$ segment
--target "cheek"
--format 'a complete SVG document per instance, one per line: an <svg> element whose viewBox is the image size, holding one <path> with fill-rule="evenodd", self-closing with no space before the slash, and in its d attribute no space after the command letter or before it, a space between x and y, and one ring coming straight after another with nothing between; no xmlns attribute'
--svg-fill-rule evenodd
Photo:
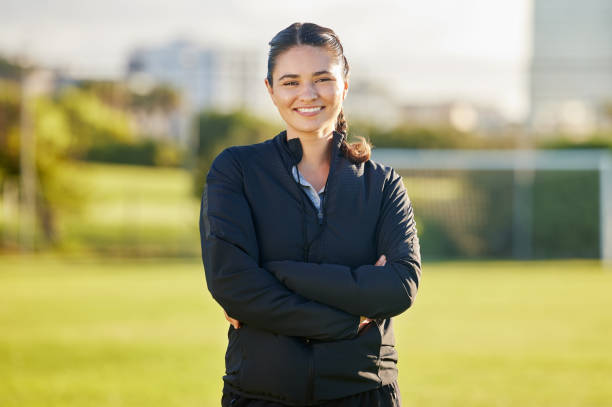
<svg viewBox="0 0 612 407"><path fill-rule="evenodd" d="M285 107L292 104L295 97L294 92L289 91L282 89L275 93L275 97L277 104L281 106L281 107Z"/></svg>
<svg viewBox="0 0 612 407"><path fill-rule="evenodd" d="M342 98L342 88L341 88L334 86L329 86L320 90L320 96L330 102L339 103L339 102Z"/></svg>

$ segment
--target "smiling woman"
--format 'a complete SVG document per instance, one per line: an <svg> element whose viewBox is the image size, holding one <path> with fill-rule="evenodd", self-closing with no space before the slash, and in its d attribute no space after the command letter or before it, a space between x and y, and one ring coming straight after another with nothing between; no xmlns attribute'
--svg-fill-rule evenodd
<svg viewBox="0 0 612 407"><path fill-rule="evenodd" d="M346 135L348 128L342 108L342 104L348 92L350 67L338 37L331 29L307 23L303 24L296 23L276 35L270 43L270 49L268 61L268 72L265 83L272 100L288 127L288 137L292 138L293 134L317 131L321 134L330 134L333 129ZM361 136L360 141L355 143L343 143L342 148L354 162L361 162L367 160L370 154L370 146ZM300 116L307 119L299 120Z"/></svg>
<svg viewBox="0 0 612 407"><path fill-rule="evenodd" d="M392 407L401 405L392 317L404 312L414 301L420 279L420 250L412 207L401 177L392 168L370 160L370 146L366 141L347 143L347 125L342 108L349 86L349 66L337 35L330 29L310 23L295 23L278 33L270 43L266 87L287 128L263 143L225 148L213 161L202 196L200 227L203 260L208 290L222 307L229 322L222 406L259 406Z"/></svg>
<svg viewBox="0 0 612 407"><path fill-rule="evenodd" d="M337 118L342 108L342 103L348 90L348 79L343 76L342 65L324 48L305 45L297 47L292 47L276 58L275 78L270 76L264 80L269 93L280 114L287 124L290 133L311 133L317 130L321 133L330 134L334 127Z"/></svg>

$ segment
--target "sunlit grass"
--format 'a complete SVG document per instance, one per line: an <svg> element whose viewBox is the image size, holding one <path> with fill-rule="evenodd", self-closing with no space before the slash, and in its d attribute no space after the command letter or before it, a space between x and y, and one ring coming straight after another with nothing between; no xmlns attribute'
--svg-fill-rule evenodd
<svg viewBox="0 0 612 407"><path fill-rule="evenodd" d="M206 288L203 269L199 261L149 260L145 261L74 259L64 260L47 256L30 258L0 257L0 406L219 406L228 323ZM609 384L612 373L612 295L612 270L603 271L595 262L457 262L425 264L422 282L415 306L394 319L399 356L400 384L404 406L609 406L612 394Z"/></svg>
<svg viewBox="0 0 612 407"><path fill-rule="evenodd" d="M56 208L55 217L58 235L56 248L63 251L104 253L109 255L162 256L196 256L200 250L198 228L199 208L200 202L199 197L192 194L192 177L187 170L178 168L145 167L125 165L82 163L65 164L58 172L63 182L71 187L70 197L61 197L62 204ZM18 240L18 208L13 208L14 215L9 217L0 215L0 229L6 242L15 245Z"/></svg>
<svg viewBox="0 0 612 407"><path fill-rule="evenodd" d="M536 262L489 262L443 263L426 266L424 278L415 307L396 319L402 390L410 405L429 406L608 406L612 400L612 389L608 384L612 375L612 321L610 288L612 284L612 269L603 270L598 262L566 261Z"/></svg>
<svg viewBox="0 0 612 407"><path fill-rule="evenodd" d="M215 405L223 368L224 332L227 328L223 315L206 291L202 268L198 263L156 262L114 262L100 265L89 261L60 262L48 257L42 261L21 261L2 259L2 271L0 275L0 322L2 329L0 336L0 363L3 367L0 379L0 406L10 406L163 405L190 406Z"/></svg>

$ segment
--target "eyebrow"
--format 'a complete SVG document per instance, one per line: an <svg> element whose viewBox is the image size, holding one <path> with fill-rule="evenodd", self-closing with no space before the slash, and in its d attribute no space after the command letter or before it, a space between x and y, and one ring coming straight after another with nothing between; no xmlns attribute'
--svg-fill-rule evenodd
<svg viewBox="0 0 612 407"><path fill-rule="evenodd" d="M282 75L278 80L280 81L286 78L299 78L299 75L295 74L284 74L286 75ZM313 76L323 75L326 74L331 74L332 73L326 70L321 70L323 71L318 71L313 74Z"/></svg>

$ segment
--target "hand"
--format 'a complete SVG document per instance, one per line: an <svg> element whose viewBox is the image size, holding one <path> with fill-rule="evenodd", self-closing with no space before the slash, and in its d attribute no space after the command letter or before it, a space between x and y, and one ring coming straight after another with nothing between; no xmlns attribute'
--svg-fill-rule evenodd
<svg viewBox="0 0 612 407"><path fill-rule="evenodd" d="M368 325L371 320L368 318L364 316L361 316L359 325L358 329L358 333L362 331L364 328L364 327Z"/></svg>
<svg viewBox="0 0 612 407"><path fill-rule="evenodd" d="M240 321L237 320L228 316L224 309L225 316L226 318L230 323L230 324L234 326L235 330L236 329L240 328L241 324Z"/></svg>
<svg viewBox="0 0 612 407"><path fill-rule="evenodd" d="M359 325L358 330L358 334L369 322L373 321L365 316L361 316ZM386 257L383 253L374 265L377 266L385 266L386 262Z"/></svg>

